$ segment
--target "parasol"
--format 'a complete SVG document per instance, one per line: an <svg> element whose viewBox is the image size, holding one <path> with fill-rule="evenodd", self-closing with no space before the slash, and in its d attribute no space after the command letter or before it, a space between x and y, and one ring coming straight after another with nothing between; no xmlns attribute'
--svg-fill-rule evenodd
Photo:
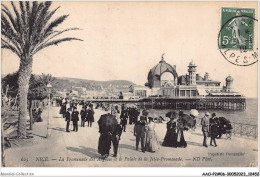
<svg viewBox="0 0 260 177"><path fill-rule="evenodd" d="M165 116L171 119L174 119L178 117L178 113L174 111L173 111L166 113L166 115Z"/></svg>
<svg viewBox="0 0 260 177"><path fill-rule="evenodd" d="M113 132L115 129L118 123L117 119L116 121L116 116L113 115L109 113L107 114L105 114L101 115L100 119L98 121L99 129L100 133L109 132Z"/></svg>
<svg viewBox="0 0 260 177"><path fill-rule="evenodd" d="M143 110L142 113L143 116L148 116L149 112L148 110Z"/></svg>
<svg viewBox="0 0 260 177"><path fill-rule="evenodd" d="M185 114L183 114L185 115L181 118L185 121L183 122L185 127L193 128L195 126L196 122L196 120L189 115Z"/></svg>

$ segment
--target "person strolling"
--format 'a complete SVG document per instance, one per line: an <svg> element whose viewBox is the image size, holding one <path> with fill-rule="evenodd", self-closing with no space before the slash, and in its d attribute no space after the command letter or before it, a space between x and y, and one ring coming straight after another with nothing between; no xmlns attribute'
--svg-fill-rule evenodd
<svg viewBox="0 0 260 177"><path fill-rule="evenodd" d="M186 148L187 146L187 144L184 137L184 131L185 129L184 122L183 118L185 115L182 110L181 112L180 110L179 115L177 122L177 146L179 147Z"/></svg>
<svg viewBox="0 0 260 177"><path fill-rule="evenodd" d="M114 152L113 157L117 157L118 148L119 144L120 136L121 138L122 130L120 124L118 123L120 123L119 121L115 128L112 134L112 138L111 138L113 146L113 150ZM120 119L117 119L118 122Z"/></svg>
<svg viewBox="0 0 260 177"><path fill-rule="evenodd" d="M80 112L81 118L81 127L84 127L85 126L86 116L86 108L83 104L82 109Z"/></svg>
<svg viewBox="0 0 260 177"><path fill-rule="evenodd" d="M79 112L78 112L76 107L75 106L71 115L71 119L73 123L73 131L77 131L76 132L78 131L78 126L79 116Z"/></svg>
<svg viewBox="0 0 260 177"><path fill-rule="evenodd" d="M159 149L160 149L160 145L158 141L158 136L157 138L156 133L154 129L155 127L155 125L152 119L150 119L150 120L147 127L148 127L147 130L146 136L145 149L146 151L154 153L155 152Z"/></svg>
<svg viewBox="0 0 260 177"><path fill-rule="evenodd" d="M164 140L162 144L164 146L170 147L174 147L177 148L177 138L176 127L176 123L175 119L177 119L178 115L178 113L177 112L173 112L172 117L171 115L171 119L167 124L167 130Z"/></svg>
<svg viewBox="0 0 260 177"><path fill-rule="evenodd" d="M69 111L69 108L68 108L65 115L66 127L66 132L70 132L69 129L70 122L71 118L71 115Z"/></svg>
<svg viewBox="0 0 260 177"><path fill-rule="evenodd" d="M211 137L210 141L210 145L213 146L212 142L213 142L215 147L217 147L216 140L217 132L218 124L217 120L218 121L215 113L212 113L212 119L211 117L209 121L210 123L210 137Z"/></svg>
<svg viewBox="0 0 260 177"><path fill-rule="evenodd" d="M134 127L134 136L136 136L136 149L138 152L138 148L140 140L141 140L141 142L142 152L145 153L145 138L147 129L145 119L145 117L141 116L140 119L140 121L137 121Z"/></svg>
<svg viewBox="0 0 260 177"><path fill-rule="evenodd" d="M210 113L208 112L206 112L205 115L201 120L202 130L204 138L203 139L203 146L208 147L207 144L207 138L209 135L209 119Z"/></svg>
<svg viewBox="0 0 260 177"><path fill-rule="evenodd" d="M88 111L87 115L88 113L87 117L88 123L88 127L92 127L92 122L94 122L94 115L93 104L90 104L89 107Z"/></svg>

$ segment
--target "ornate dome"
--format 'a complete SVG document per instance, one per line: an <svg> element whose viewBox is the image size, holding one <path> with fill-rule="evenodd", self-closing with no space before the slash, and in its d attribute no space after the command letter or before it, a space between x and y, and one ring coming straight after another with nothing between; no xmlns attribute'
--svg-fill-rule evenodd
<svg viewBox="0 0 260 177"><path fill-rule="evenodd" d="M169 72L173 74L175 76L173 77L178 77L177 73L175 69L176 68L172 68L174 67L164 61L163 55L162 54L162 58L160 62L150 70L149 75L152 74L153 76L158 75L156 76L160 76L165 72Z"/></svg>
<svg viewBox="0 0 260 177"><path fill-rule="evenodd" d="M158 86L158 84L155 84L154 81L160 81L161 79L161 75L166 72L168 72L172 74L173 75L173 79L178 78L178 75L175 68L169 64L164 61L163 55L162 54L162 58L160 62L155 66L151 69L148 75L148 83L147 85L152 88L153 87L156 85Z"/></svg>
<svg viewBox="0 0 260 177"><path fill-rule="evenodd" d="M233 82L233 77L230 76L230 75L226 78L226 82Z"/></svg>

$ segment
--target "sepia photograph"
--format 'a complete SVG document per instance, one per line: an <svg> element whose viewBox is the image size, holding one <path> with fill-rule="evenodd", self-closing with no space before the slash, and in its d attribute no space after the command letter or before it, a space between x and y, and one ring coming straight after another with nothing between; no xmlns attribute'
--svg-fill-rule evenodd
<svg viewBox="0 0 260 177"><path fill-rule="evenodd" d="M194 1L190 2L180 1L138 1L132 2L126 1L1 1L1 169L12 167L96 167L136 167L228 167L258 167L258 1ZM242 173L251 176L260 175L256 173ZM7 176L11 174L0 173Z"/></svg>

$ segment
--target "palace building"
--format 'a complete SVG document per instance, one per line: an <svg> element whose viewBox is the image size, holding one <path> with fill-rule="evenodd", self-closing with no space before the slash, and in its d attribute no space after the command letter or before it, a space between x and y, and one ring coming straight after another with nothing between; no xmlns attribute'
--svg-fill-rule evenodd
<svg viewBox="0 0 260 177"><path fill-rule="evenodd" d="M167 98L183 98L208 97L206 96L214 97L218 96L225 97L239 97L243 96L239 93L234 91L233 87L232 87L234 79L230 76L226 77L226 82L224 86L222 86L220 81L211 80L208 72L206 72L204 76L200 76L197 72L197 67L193 60L188 64L187 73L186 75L178 75L175 65L171 65L167 63L164 59L163 54L162 57L158 64L151 69L148 74L147 83L143 86L130 86L129 90L134 98L156 97Z"/></svg>

